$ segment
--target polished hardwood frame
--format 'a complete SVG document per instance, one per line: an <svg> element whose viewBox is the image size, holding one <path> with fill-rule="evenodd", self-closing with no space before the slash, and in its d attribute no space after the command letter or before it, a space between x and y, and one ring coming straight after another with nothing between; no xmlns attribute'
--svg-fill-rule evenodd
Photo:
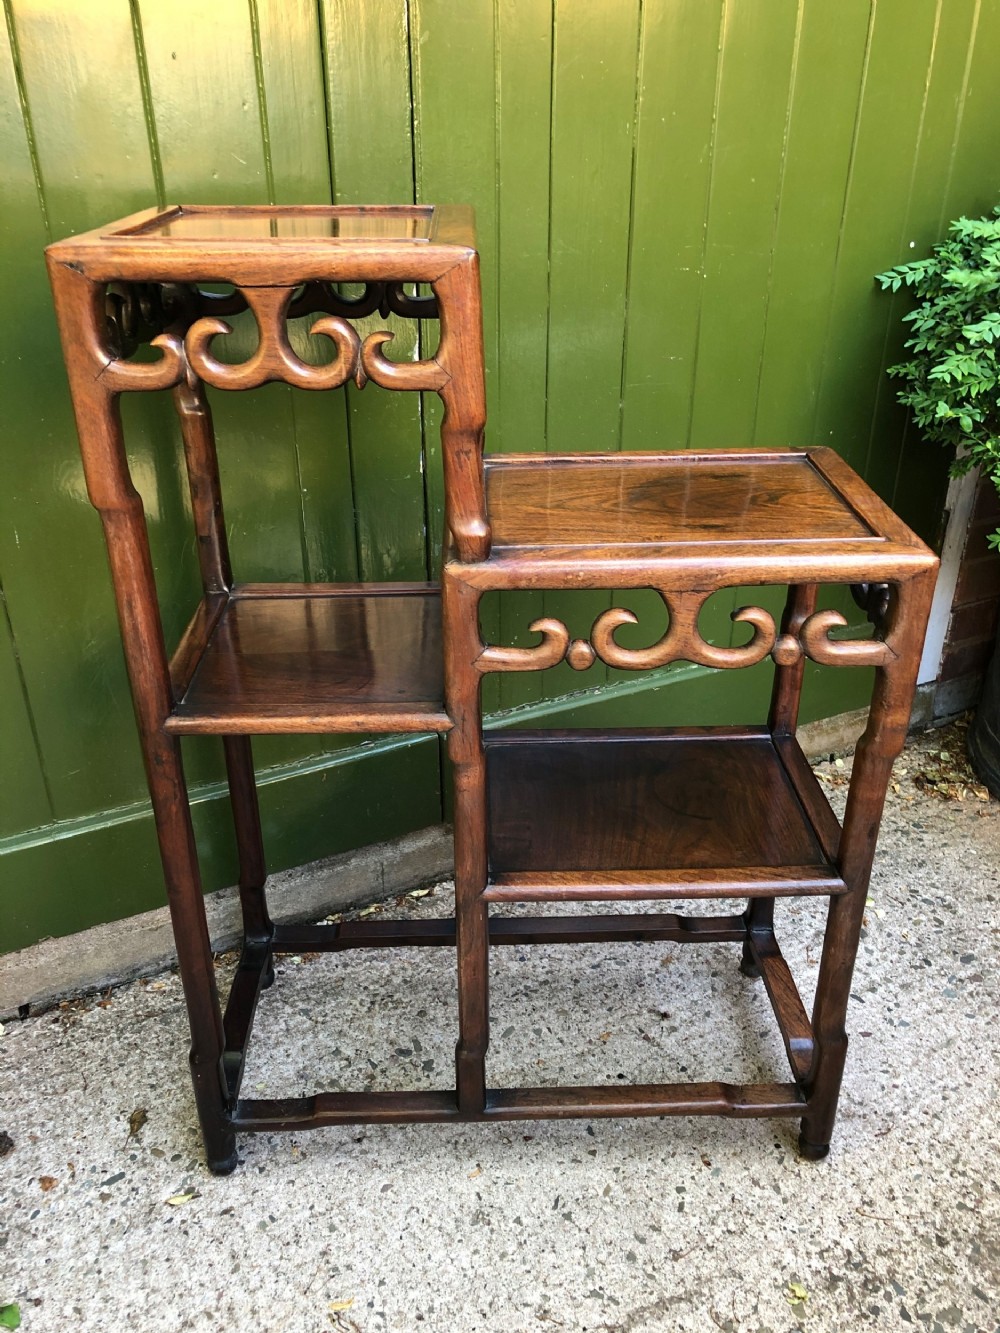
<svg viewBox="0 0 1000 1333"><path fill-rule="evenodd" d="M350 1122L676 1114L800 1117L802 1154L820 1158L830 1143L847 1046L846 1010L878 828L893 760L905 738L937 560L833 451L747 450L697 454L487 457L478 259L468 210L421 208L151 209L47 251L90 498L104 527L191 1027L191 1070L209 1165L218 1174L236 1166L236 1133ZM207 386L240 391L274 380L321 391L348 382L440 394L448 540L440 591L435 585L237 585L231 572ZM787 1051L791 1081L746 1086L715 1082L642 1086L489 1089L486 1078L490 946L615 940L740 944L743 974L762 978ZM454 771L456 896L454 920L289 926L271 922L250 736L266 732L380 731L444 732ZM460 998L455 1089L441 1092L327 1093L292 1099L243 1099L240 1086L257 1000L273 979L275 953L440 945L456 949ZM484 734L479 691L486 673L594 664L642 671L681 659L728 670L772 658L776 669L767 727L603 733ZM164 644L143 508L130 477L117 400L123 392L170 390L183 437L203 586L203 597L173 657ZM194 732L222 735L236 831L245 941L225 1010L216 989L179 738ZM613 606L583 640L551 616L535 622L539 644L520 649L483 642L478 615L484 591L514 588L655 588L666 602L670 624L658 642L645 649L622 648L615 633L636 616ZM875 668L870 721L858 746L843 825L836 819L795 738L805 661ZM829 911L813 1014L807 1015L773 932L776 896L825 895ZM747 903L739 914L685 917L670 913L491 919L491 902L737 898ZM735 612L752 637L736 648L704 639L698 615L713 592L756 583L789 588L780 626L759 606ZM350 319L378 311L441 321L439 349L424 361L398 363L385 356L388 330L359 336ZM864 584L876 631L870 640L831 639L844 617L816 609L820 584ZM211 346L229 330L222 316L251 310L260 330L257 350L240 366L217 359ZM330 364L304 363L289 345L286 321L317 313L312 332L334 345ZM676 794L698 784L725 797L703 839ZM143 340L159 350L159 361L131 357ZM340 283L364 283L362 296L344 296ZM538 818L539 792L552 819ZM224 297L205 284L232 284Z"/></svg>
<svg viewBox="0 0 1000 1333"><path fill-rule="evenodd" d="M443 402L442 449L448 527L464 559L480 559L488 550L481 460L485 412L478 264L470 209L458 207L154 208L49 247L46 253L89 494L104 526L121 632L152 804L192 1038L191 1071L209 1166L219 1174L236 1167L234 1089L257 995L272 979L277 935L265 899L266 866L249 736L278 731L442 732L452 725L443 710L441 671L423 699L406 683L414 670L413 654L397 659L396 649L420 643L413 633L391 644L377 666L390 688L384 698L356 686L370 652L354 616L334 616L333 638L319 649L355 656L354 686L320 698L301 684L315 669L274 676L272 702L242 709L190 696L248 599L304 598L312 602L367 603L361 621L389 602L424 605L424 620L439 618L439 593L429 585L257 587L235 584L231 570L211 413L204 386L239 391L275 380L318 391L371 380L389 389L437 392ZM130 475L118 401L123 392L171 391L183 439L203 589L202 599L172 660L164 640L143 504ZM222 734L235 827L245 942L239 970L224 1014L218 996L179 737L193 731ZM426 360L397 362L387 358L388 329L360 337L350 320L378 311L440 321L438 349ZM211 345L230 331L222 317L251 310L258 326L258 348L246 363L235 365L217 359ZM310 332L330 340L336 353L331 363L317 366L299 359L288 340L287 319L319 313ZM239 671L243 659L230 634L229 668ZM361 297L345 297L338 284L365 284ZM133 357L144 342L157 350L159 360ZM431 296L406 291L410 284L430 286ZM220 283L233 287L227 296L212 290ZM343 222L351 235L331 234Z"/></svg>
<svg viewBox="0 0 1000 1333"><path fill-rule="evenodd" d="M605 867L495 873L490 861L490 811L511 811L510 796L489 790L491 736L482 731L479 699L482 676L492 670L529 669L532 652L541 669L573 655L573 644L557 623L534 623L543 640L537 649L490 649L480 638L478 609L484 586L498 586L484 568L448 561L443 588L445 639L451 652L445 702L455 724L447 739L455 770L456 914L458 922L460 1031L457 1102L467 1116L488 1115L496 1095L485 1087L485 1060L489 1042L489 903L497 901L747 898L747 909L737 918L690 918L673 938L682 943L723 938L741 942L743 975L762 977L788 1056L794 1083L732 1088L714 1083L617 1090L615 1105L636 1097L632 1114L696 1114L800 1116L800 1153L816 1160L829 1151L847 1048L846 1012L876 840L892 765L905 740L937 560L913 538L908 553L881 560L880 575L891 579L892 596L874 639L807 647L802 633L814 612L823 558L808 556L811 583L791 583L780 632L774 639L775 678L768 724L751 738L768 744L793 787L803 823L822 849L822 866L782 866L779 839L772 866L673 866L609 873ZM836 819L795 738L805 659L834 660L876 666L870 717L856 751L843 825ZM774 934L774 901L780 895L828 895L829 907L813 1012L808 1016ZM720 728L708 733L720 756L711 773L742 791L752 812L754 792L740 759L749 738L746 729ZM693 577L696 597L737 583L739 567L690 565L676 569L668 591L675 600ZM546 1114L600 1115L607 1089L561 1089ZM623 733L585 733L585 745L628 743ZM609 586L596 568L571 586ZM844 578L842 549L831 562L827 582ZM535 735L502 737L503 745L538 745ZM570 775L552 789L555 803L573 789ZM778 562L764 581L778 584L789 576ZM648 586L649 569L635 568L632 586ZM864 564L849 564L847 577L860 584ZM672 732L669 743L684 748L684 730ZM554 639L562 649L559 658L547 649ZM536 586L532 572L524 571L524 585ZM652 733L644 732L633 743L648 744ZM678 657L692 655L678 640ZM620 587L622 570L615 565L614 582ZM594 659L579 654L581 669ZM865 498L858 480L854 496Z"/></svg>

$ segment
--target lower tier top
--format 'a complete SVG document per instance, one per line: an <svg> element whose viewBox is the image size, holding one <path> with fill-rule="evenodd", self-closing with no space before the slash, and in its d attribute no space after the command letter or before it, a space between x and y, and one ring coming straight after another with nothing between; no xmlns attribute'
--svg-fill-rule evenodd
<svg viewBox="0 0 1000 1333"><path fill-rule="evenodd" d="M631 587L668 580L677 590L759 582L872 582L902 580L936 565L936 557L831 448L804 451L727 451L590 455L492 454L485 458L486 508L493 538L490 558L474 565L449 560L448 571L479 587Z"/></svg>

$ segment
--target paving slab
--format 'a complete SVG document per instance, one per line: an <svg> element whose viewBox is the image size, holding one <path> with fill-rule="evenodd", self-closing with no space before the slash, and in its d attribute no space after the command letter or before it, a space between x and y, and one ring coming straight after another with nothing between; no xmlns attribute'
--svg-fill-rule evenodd
<svg viewBox="0 0 1000 1333"><path fill-rule="evenodd" d="M795 1122L653 1119L323 1129L309 1134L242 1136L238 1172L220 1180L205 1170L186 1070L187 1033L179 980L171 971L4 1025L0 1049L0 1149L0 1303L17 1302L25 1333L266 1329L294 1333L334 1330L510 1333L514 1331L758 1333L862 1329L994 1333L1000 1326L1000 966L1000 812L954 759L962 738L952 731L918 737L902 756L886 813L848 1022L852 1038L834 1147L825 1163L797 1159ZM786 1078L783 1052L761 985L738 974L739 946L618 945L509 947L494 954L490 1078L492 1084ZM249 1095L295 1095L326 1088L451 1087L455 1016L454 958L445 948L285 958L261 1003L245 1085ZM822 938L822 903L779 902L778 933L808 1005ZM450 885L379 906L382 915L448 915ZM835 805L841 801L850 763L818 766ZM234 960L217 962L223 986Z"/></svg>

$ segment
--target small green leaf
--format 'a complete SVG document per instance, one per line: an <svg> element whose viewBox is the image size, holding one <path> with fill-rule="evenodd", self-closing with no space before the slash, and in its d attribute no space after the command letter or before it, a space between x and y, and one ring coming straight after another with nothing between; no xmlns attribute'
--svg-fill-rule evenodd
<svg viewBox="0 0 1000 1333"><path fill-rule="evenodd" d="M1000 205L987 217L957 219L949 226L946 237L926 258L893 267L876 276L883 290L896 292L904 285L916 300L902 316L909 359L890 366L887 373L897 380L897 400L911 410L913 420L926 438L952 450L951 473L959 476L973 466L982 466L986 475L1000 479Z"/></svg>
<svg viewBox="0 0 1000 1333"><path fill-rule="evenodd" d="M15 1303L12 1303L0 1306L0 1328L7 1329L18 1329L21 1325L21 1318L19 1305Z"/></svg>

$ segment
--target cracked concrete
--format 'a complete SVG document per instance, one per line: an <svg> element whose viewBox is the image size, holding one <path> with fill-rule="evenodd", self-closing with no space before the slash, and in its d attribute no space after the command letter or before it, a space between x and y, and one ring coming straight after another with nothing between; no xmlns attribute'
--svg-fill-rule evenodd
<svg viewBox="0 0 1000 1333"><path fill-rule="evenodd" d="M204 1169L186 1069L187 1034L179 982L172 972L6 1024L0 1043L0 1147L0 1302L17 1301L26 1333L195 1330L421 1330L450 1333L562 1329L573 1333L669 1331L924 1330L928 1333L994 1333L1000 1326L999 1106L1000 808L956 782L945 801L924 777L947 740L933 732L910 743L887 808L849 1015L852 1040L832 1155L817 1165L796 1159L794 1122L693 1119L346 1128L240 1139L242 1167L219 1180ZM491 1083L785 1077L782 1050L761 986L738 975L738 946L651 945L531 946L496 951L493 971ZM245 1085L252 1094L296 1094L318 1087L450 1087L455 1013L453 958L445 949L280 959L277 985L263 996ZM821 938L821 903L779 902L778 933L808 1005ZM384 914L447 915L448 885L383 907ZM848 768L820 766L835 804ZM233 966L230 956L219 959L220 983Z"/></svg>

